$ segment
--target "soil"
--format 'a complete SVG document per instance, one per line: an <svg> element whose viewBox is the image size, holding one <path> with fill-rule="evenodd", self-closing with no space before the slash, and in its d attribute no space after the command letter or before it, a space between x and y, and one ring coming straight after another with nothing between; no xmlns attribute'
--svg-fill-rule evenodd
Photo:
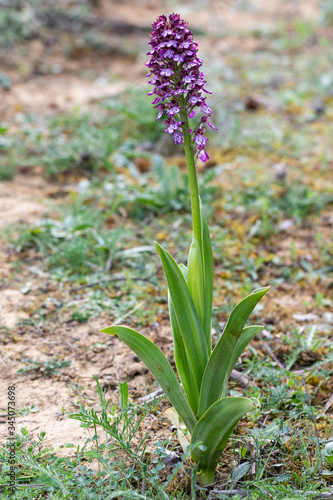
<svg viewBox="0 0 333 500"><path fill-rule="evenodd" d="M2 285L0 296L2 339L0 355L0 372L1 380L0 411L3 415L7 409L6 387L16 385L17 408L23 413L17 420L18 427L27 427L34 438L42 431L46 431L46 443L57 449L67 443L74 444L73 455L77 445L83 446L87 438L91 437L89 430L80 428L77 421L69 419L65 411L77 409L82 401L89 406L96 402L96 391L92 376L97 377L111 399L118 400L118 384L127 378L132 399L145 395L148 388L155 391L156 385L145 367L117 337L106 340L97 330L113 322L104 312L99 318L83 324L66 319L39 325L31 321L36 304L44 305L48 293L66 300L68 292L62 289L55 290L55 285L49 282L42 269L29 269L29 262L21 277L13 279L14 258L3 240L0 251L0 281ZM143 58L130 56L105 55L97 62L91 54L79 54L68 60L55 50L51 53L38 41L14 52L12 66L7 68L13 82L12 89L2 92L0 111L2 118L15 128L15 117L18 112L45 115L73 110L75 106L88 110L98 99L117 95L129 85L145 86ZM236 9L238 2L213 0L200 6L199 2L184 2L177 10L191 20L191 24L198 29L205 27L207 36L203 51L215 51L217 30L223 29L223 47L227 50L240 44L234 33L235 28L248 31L269 28L279 20L300 15L310 18L318 14L316 1L296 2L251 0L249 10ZM50 197L61 188L44 180L37 167L33 174L17 176L12 182L0 182L0 228L11 227L21 222L30 223L36 222L48 211ZM157 16L170 10L167 3L150 0L138 0L129 3L103 0L95 11L96 16L106 19L118 19L147 28ZM291 314L304 313L304 301L312 300L314 293L310 286L295 288L285 285L272 290L269 310L264 306L262 321L274 321L279 323L282 335ZM291 242L296 241L304 253L311 254L314 250L307 242L314 239L313 231L296 234L296 229L291 228L282 241L276 241L274 252L279 256L289 258ZM169 324L162 321L159 326L147 327L141 330L167 353L172 344ZM72 360L72 365L57 375L48 375L43 364L50 356ZM36 74L33 69L37 63L52 61L55 74ZM147 426L151 428L151 442L163 432L151 416ZM25 358L40 362L40 369L21 374L17 371L28 367ZM243 50L255 51L256 40L250 37ZM315 229L329 235L332 229L332 222ZM7 429L0 425L0 438L5 441ZM138 42L145 48L147 34L142 34ZM114 80L111 84L105 80L112 72ZM26 75L21 78L18 69L23 67ZM24 50L30 49L29 58L25 58ZM256 347L262 348L263 344L257 341ZM165 418L165 430L170 425Z"/></svg>

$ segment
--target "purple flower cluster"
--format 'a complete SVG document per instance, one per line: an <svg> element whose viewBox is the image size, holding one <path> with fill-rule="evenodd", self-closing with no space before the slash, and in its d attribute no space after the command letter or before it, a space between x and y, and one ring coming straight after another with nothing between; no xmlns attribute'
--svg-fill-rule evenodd
<svg viewBox="0 0 333 500"><path fill-rule="evenodd" d="M197 57L197 44L193 39L193 35L187 27L187 23L177 14L171 14L168 21L167 17L163 15L159 16L153 24L150 44L152 48L147 54L152 57L146 65L150 70L148 77L153 76L149 82L155 87L148 95L157 95L152 103L159 112L156 120L166 113L166 119L162 121L166 126L165 131L172 135L176 144L182 144L185 120L181 120L184 109L190 119L195 115L195 108L199 108L203 115L199 125L194 131L190 130L191 135L196 147L197 156L205 162L209 157L205 150L208 139L205 135L207 125L216 130L218 129L209 121L212 110L207 104L202 92L210 94L204 87L206 83L204 75L199 69L204 62Z"/></svg>

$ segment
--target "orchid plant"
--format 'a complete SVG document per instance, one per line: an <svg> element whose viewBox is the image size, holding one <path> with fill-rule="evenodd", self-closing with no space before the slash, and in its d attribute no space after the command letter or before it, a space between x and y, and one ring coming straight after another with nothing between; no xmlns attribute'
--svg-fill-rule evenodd
<svg viewBox="0 0 333 500"><path fill-rule="evenodd" d="M244 326L249 316L259 301L268 291L269 287L256 289L233 309L221 336L213 349L211 327L213 291L213 256L209 230L203 207L200 199L195 165L198 158L205 162L209 158L206 149L208 139L205 135L207 126L217 129L210 121L211 110L203 93L209 93L205 88L206 82L200 68L203 61L197 57L197 45L185 21L177 14L171 14L168 18L161 14L153 24L149 51L150 61L146 64L150 71L150 82L154 87L150 95L157 95L153 103L158 111L157 119L164 117L165 131L172 135L175 143L184 145L189 177L193 230L193 237L188 256L187 266L177 264L171 255L160 244L155 243L164 268L169 290L169 307L174 346L174 355L179 381L168 359L157 346L138 332L125 326L110 326L100 331L116 336L127 344L143 361L163 390L190 436L192 445L201 441L203 446L193 447L192 458L197 464L201 482L206 485L214 481L216 468L223 450L233 430L244 414L258 407L259 402L256 398L228 397L228 380L233 368L246 346L263 326ZM198 110L203 114L198 125L193 131L189 121Z"/></svg>

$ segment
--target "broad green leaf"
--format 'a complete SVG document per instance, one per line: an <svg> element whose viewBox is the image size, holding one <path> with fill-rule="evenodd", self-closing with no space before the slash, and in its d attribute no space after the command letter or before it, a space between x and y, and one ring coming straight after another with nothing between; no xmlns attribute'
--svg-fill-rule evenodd
<svg viewBox="0 0 333 500"><path fill-rule="evenodd" d="M196 442L201 441L206 448L205 451L195 448L192 453L192 458L198 465L198 469L200 472L201 481L206 485L214 481L216 467L222 452L234 428L245 413L254 409L256 405L251 399L240 397L223 398L215 402L204 414L198 421L192 433L192 445Z"/></svg>
<svg viewBox="0 0 333 500"><path fill-rule="evenodd" d="M201 390L199 398L199 405L197 413L199 419L207 409L216 401L222 397L223 388L226 381L228 381L227 374L230 360L235 349L236 348L237 340L234 336L230 336L226 342L221 345L217 355L217 351L214 356L215 348L207 365L202 382Z"/></svg>
<svg viewBox="0 0 333 500"><path fill-rule="evenodd" d="M211 355L204 374L200 392L198 414L199 418L212 404L223 396L227 385L227 381L234 365L248 343L262 328L257 326L244 329L245 323L256 305L263 296L268 291L269 287L254 290L252 294L245 298L233 309L223 332Z"/></svg>
<svg viewBox="0 0 333 500"><path fill-rule="evenodd" d="M200 209L202 232L202 256L203 264L204 286L204 326L203 324L207 343L209 356L211 353L211 324L212 312L213 290L213 258L211 242L209 230L203 206L200 199Z"/></svg>
<svg viewBox="0 0 333 500"><path fill-rule="evenodd" d="M174 356L178 374L182 383L189 402L189 404L194 413L197 413L198 401L198 397L199 395L196 388L193 372L189 363L187 354L179 326L170 295L168 292L169 312L174 344Z"/></svg>
<svg viewBox="0 0 333 500"><path fill-rule="evenodd" d="M222 394L222 398L227 396L228 388L227 384L231 373L239 358L247 346L254 337L264 328L260 325L254 325L247 327L243 328L241 335L238 338L229 361Z"/></svg>
<svg viewBox="0 0 333 500"><path fill-rule="evenodd" d="M159 348L148 339L136 331L124 326L109 326L99 331L117 336L120 339L137 354L139 358L143 361L165 393L165 394L180 416L191 433L196 423L196 419L190 407L173 370L169 362Z"/></svg>
<svg viewBox="0 0 333 500"><path fill-rule="evenodd" d="M182 336L188 359L190 365L193 373L197 392L199 395L202 378L208 359L208 352L204 332L185 279L180 269L170 254L156 242L156 246L162 261L166 276L172 301L180 332Z"/></svg>
<svg viewBox="0 0 333 500"><path fill-rule="evenodd" d="M189 252L187 270L187 284L202 326L204 329L204 281L202 259L202 254L199 243L195 235L193 233L193 237Z"/></svg>
<svg viewBox="0 0 333 500"><path fill-rule="evenodd" d="M186 282L187 280L187 268L184 264L180 263L178 266L182 273L185 279Z"/></svg>

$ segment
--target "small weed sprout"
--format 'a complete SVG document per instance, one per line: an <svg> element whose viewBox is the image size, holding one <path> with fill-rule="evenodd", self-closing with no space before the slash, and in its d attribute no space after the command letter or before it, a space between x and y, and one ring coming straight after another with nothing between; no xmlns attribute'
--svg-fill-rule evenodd
<svg viewBox="0 0 333 500"><path fill-rule="evenodd" d="M68 417L81 421L82 428L92 428L93 437L89 440L95 446L84 453L85 457L97 460L108 475L115 478L124 485L126 481L142 479L143 491L145 484L149 484L151 490L156 490L157 498L165 498L165 491L183 465L184 461L189 459L194 449L202 448L201 443L193 443L181 456L177 457L177 463L170 462L170 455L169 448L171 444L169 440L157 441L154 452L147 451L147 439L149 431L145 433L138 443L136 439L139 428L143 424L144 420L151 412L155 412L162 398L155 398L149 403L133 404L128 401L128 388L126 382L120 384L120 399L119 404L111 404L111 401L106 399L105 394L97 378L95 378L97 385L97 391L101 408L99 412L92 408L87 409L82 405L77 413L68 413ZM124 474L117 471L123 469L122 457L125 454L127 463L125 477L120 477ZM97 430L102 428L105 432L106 437L104 443L97 434ZM110 467L110 456L117 456L118 465ZM160 478L162 470L166 475L166 481L161 485ZM136 495L135 491L128 494Z"/></svg>

